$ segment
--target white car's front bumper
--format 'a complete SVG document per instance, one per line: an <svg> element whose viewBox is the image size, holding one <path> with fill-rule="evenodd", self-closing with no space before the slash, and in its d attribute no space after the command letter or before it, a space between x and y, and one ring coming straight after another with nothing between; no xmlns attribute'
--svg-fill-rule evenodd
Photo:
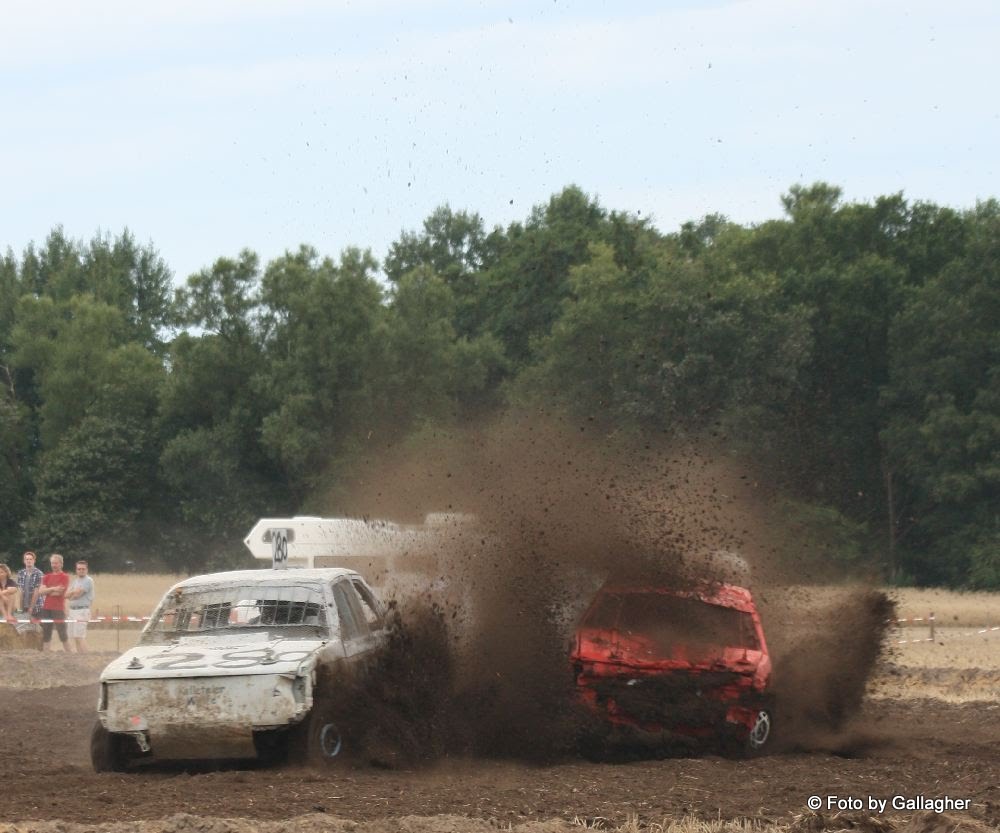
<svg viewBox="0 0 1000 833"><path fill-rule="evenodd" d="M112 680L103 682L98 715L108 732L136 734L148 743L154 756L172 758L199 758L243 754L251 743L254 731L288 726L301 720L312 706L310 677L285 674L253 674L236 676Z"/></svg>

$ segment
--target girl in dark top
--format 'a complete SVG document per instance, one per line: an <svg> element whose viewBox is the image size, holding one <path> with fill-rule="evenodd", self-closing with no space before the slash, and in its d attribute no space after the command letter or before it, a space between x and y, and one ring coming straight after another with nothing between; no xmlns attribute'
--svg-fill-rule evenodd
<svg viewBox="0 0 1000 833"><path fill-rule="evenodd" d="M13 618L13 615L16 608L18 589L15 579L7 565L0 563L0 617L5 620Z"/></svg>

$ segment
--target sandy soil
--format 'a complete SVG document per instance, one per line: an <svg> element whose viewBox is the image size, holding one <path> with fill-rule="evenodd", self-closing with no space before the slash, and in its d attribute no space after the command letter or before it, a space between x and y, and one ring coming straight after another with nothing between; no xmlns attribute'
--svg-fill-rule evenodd
<svg viewBox="0 0 1000 833"><path fill-rule="evenodd" d="M124 830L224 833L287 831L411 831L488 830L512 825L537 832L567 830L570 822L604 820L607 825L638 824L694 815L704 819L746 819L786 823L805 813L809 795L949 796L972 799L972 810L966 817L1000 828L1000 703L949 704L936 700L869 700L853 725L842 736L817 740L815 746L748 761L725 760L714 756L597 764L570 759L542 767L511 760L448 759L427 768L395 771L368 767L331 771L260 768L243 762L201 770L172 767L122 775L92 773L87 748L97 694L96 675L108 657L12 652L3 655L4 687L0 691L0 783L3 787L0 833L108 831L112 822L128 822ZM68 681L86 684L43 686Z"/></svg>

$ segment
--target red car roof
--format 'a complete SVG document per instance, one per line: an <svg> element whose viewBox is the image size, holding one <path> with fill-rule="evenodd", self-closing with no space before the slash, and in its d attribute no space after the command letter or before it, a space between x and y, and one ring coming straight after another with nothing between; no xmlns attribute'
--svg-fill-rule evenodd
<svg viewBox="0 0 1000 833"><path fill-rule="evenodd" d="M599 595L649 593L654 593L685 598L696 598L706 603L737 610L743 612L752 612L756 610L750 589L728 584L713 583L698 586L690 589L681 589L658 586L628 585L607 585L599 590Z"/></svg>

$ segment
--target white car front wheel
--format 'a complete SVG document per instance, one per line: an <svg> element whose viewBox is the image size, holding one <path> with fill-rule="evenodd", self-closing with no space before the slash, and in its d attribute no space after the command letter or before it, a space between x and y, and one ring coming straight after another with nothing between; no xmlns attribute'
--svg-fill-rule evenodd
<svg viewBox="0 0 1000 833"><path fill-rule="evenodd" d="M131 759L128 748L135 745L132 739L126 735L108 732L101 723L97 720L91 733L90 748L92 766L95 772L123 772L127 770Z"/></svg>
<svg viewBox="0 0 1000 833"><path fill-rule="evenodd" d="M341 729L341 722L331 706L318 699L312 709L299 726L293 731L291 739L291 753L300 761L318 766L329 766L344 760L346 748L344 736Z"/></svg>

